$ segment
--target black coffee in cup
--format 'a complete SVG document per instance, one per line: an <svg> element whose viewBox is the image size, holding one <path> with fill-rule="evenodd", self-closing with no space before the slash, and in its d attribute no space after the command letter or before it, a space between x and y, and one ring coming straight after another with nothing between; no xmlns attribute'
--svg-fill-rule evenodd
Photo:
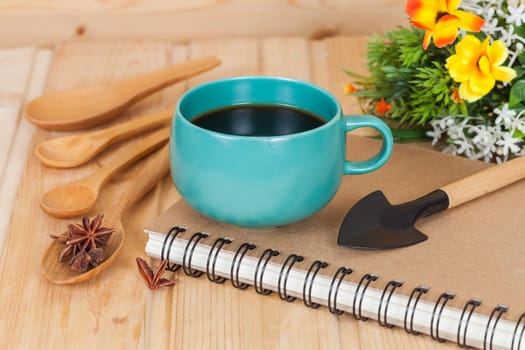
<svg viewBox="0 0 525 350"><path fill-rule="evenodd" d="M298 133L313 129L322 125L326 122L319 117L307 111L300 109L287 106L273 105L257 105L234 105L209 111L191 120L192 123L208 130L228 134L242 136L277 136Z"/></svg>

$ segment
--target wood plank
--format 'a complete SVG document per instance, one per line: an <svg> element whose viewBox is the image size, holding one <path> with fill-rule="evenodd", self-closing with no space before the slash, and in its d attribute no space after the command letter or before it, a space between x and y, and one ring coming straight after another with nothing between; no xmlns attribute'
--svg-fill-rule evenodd
<svg viewBox="0 0 525 350"><path fill-rule="evenodd" d="M362 112L356 97L345 95L344 90L345 85L353 80L344 73L343 69L351 69L359 74L366 74L366 52L364 49L368 40L368 36L337 36L339 37L328 38L324 40L311 41L311 59L313 71L312 74L314 82L331 92L337 99L340 103L345 114L361 114Z"/></svg>
<svg viewBox="0 0 525 350"><path fill-rule="evenodd" d="M51 52L47 50L36 50L32 48L22 48L20 49L2 50L0 54L0 76L2 76L0 98L0 117L2 125L0 132L0 214L0 252L3 251L5 239L11 216L20 178L23 172L34 128L21 117L21 112L24 102L42 93L43 87L51 59Z"/></svg>
<svg viewBox="0 0 525 350"><path fill-rule="evenodd" d="M0 50L0 79L0 122L2 126L0 129L0 183L1 183L16 128L18 123L21 107L24 101L25 93L34 58L36 52L35 48L27 47L29 48L6 49Z"/></svg>
<svg viewBox="0 0 525 350"><path fill-rule="evenodd" d="M245 75L258 74L261 65L259 53L260 47L259 40L239 38L230 39L226 38L207 40L198 40L191 42L190 47L191 56L195 57L207 55L215 55L221 60L222 64L216 69L205 73L189 80L189 86L194 86L200 83L215 79Z"/></svg>
<svg viewBox="0 0 525 350"><path fill-rule="evenodd" d="M64 0L20 0L0 3L0 33L9 33L9 35L0 35L0 46L39 45L49 45L76 38L103 39L131 39L135 38L185 41L212 38L239 36L247 37L280 36L301 36L319 38L339 34L365 34L378 31L384 31L398 25L406 24L406 16L404 12L405 0L371 0L364 2L337 0L260 0L254 1L234 0L225 2L221 0L182 1L150 0L127 1L123 0L108 1L88 0L70 1Z"/></svg>
<svg viewBox="0 0 525 350"><path fill-rule="evenodd" d="M313 81L331 92L338 100L342 107L344 115L359 115L364 113L359 103L358 99L354 96L345 95L344 89L346 84L352 82L352 79L342 70L347 69L351 69L359 74L366 74L366 45L369 40L367 36L340 36L318 41L311 41L313 76ZM366 136L378 134L374 129L366 128L362 128L352 132L352 134Z"/></svg>
<svg viewBox="0 0 525 350"><path fill-rule="evenodd" d="M262 72L267 75L282 76L307 81L311 80L311 71L309 58L309 42L306 38L296 37L283 38L281 37L274 37L261 40L261 50Z"/></svg>
<svg viewBox="0 0 525 350"><path fill-rule="evenodd" d="M11 287L0 290L1 305L0 312L11 317L0 319L0 348L96 348L110 345L119 348L137 348L142 339L145 288L136 271L134 257L143 253L146 238L142 233L142 222L151 219L152 211L136 211L128 213L124 226L130 238L126 240L123 253L112 268L98 278L79 286L63 287L50 284L40 276L39 265L42 253L50 242L48 232L62 232L70 220L58 220L43 214L38 207L38 199L44 191L59 183L84 175L111 160L111 152L107 152L89 165L75 169L60 170L41 166L33 154L29 156L14 208L12 224L6 239L4 253L1 259L0 280ZM95 85L166 66L172 60L184 60L188 56L185 47L174 53L170 44L158 42L78 43L65 45L57 48L46 87L46 93L70 87ZM120 120L173 103L181 86L159 92L140 103L125 114ZM106 185L92 213L103 212L110 209L113 198L122 195L118 186L126 181L125 175ZM33 138L32 147L37 143L59 133L37 130Z"/></svg>

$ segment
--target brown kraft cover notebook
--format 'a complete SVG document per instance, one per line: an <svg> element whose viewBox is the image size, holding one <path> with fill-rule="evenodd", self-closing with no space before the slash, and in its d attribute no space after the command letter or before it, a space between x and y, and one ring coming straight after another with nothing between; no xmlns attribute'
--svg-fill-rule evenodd
<svg viewBox="0 0 525 350"><path fill-rule="evenodd" d="M437 340L448 340L479 348L508 349L525 349L525 210L525 182L522 181L453 209L417 221L416 227L430 237L426 242L403 248L381 251L358 250L336 246L340 223L348 211L359 199L376 190L382 190L393 204L411 200L492 165L444 154L412 145L396 145L391 159L382 169L366 175L345 176L337 194L323 210L306 220L286 226L261 230L245 229L217 222L200 215L181 199L144 229L149 235L145 253L153 257L170 260L173 268L183 267L184 273L196 276L202 272L212 280L230 283L241 289L253 285L258 293L278 292L281 298L301 302L310 307L327 306L329 311L336 313L346 312L358 319L367 318L378 320L382 325L403 327L408 331L425 333ZM378 141L354 136L349 138L347 156L359 155L361 159L376 152L381 145Z"/></svg>

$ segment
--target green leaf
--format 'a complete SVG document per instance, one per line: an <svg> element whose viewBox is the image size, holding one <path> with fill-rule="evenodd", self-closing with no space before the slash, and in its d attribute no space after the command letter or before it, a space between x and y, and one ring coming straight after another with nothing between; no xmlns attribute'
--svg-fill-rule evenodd
<svg viewBox="0 0 525 350"><path fill-rule="evenodd" d="M362 80L370 80L372 79L368 76L367 76L353 72L349 70L342 68L341 69L342 71L349 76L355 78Z"/></svg>
<svg viewBox="0 0 525 350"><path fill-rule="evenodd" d="M405 143L425 141L429 141L430 139L426 134L429 129L419 128L409 129L403 128L405 129L391 128L392 134L396 143ZM380 136L375 136L372 138L380 139Z"/></svg>
<svg viewBox="0 0 525 350"><path fill-rule="evenodd" d="M522 102L525 101L525 80L520 80L513 84L513 85L510 92L509 101L509 107L512 108Z"/></svg>
<svg viewBox="0 0 525 350"><path fill-rule="evenodd" d="M514 26L514 30L515 34L521 36L519 37L524 37L525 35L525 28L522 27L524 26Z"/></svg>
<svg viewBox="0 0 525 350"><path fill-rule="evenodd" d="M516 71L517 77L518 79L522 79L525 78L525 69L518 66L513 69ZM524 57L522 65L525 66L525 51L524 53Z"/></svg>
<svg viewBox="0 0 525 350"><path fill-rule="evenodd" d="M521 65L525 65L525 51L523 51L519 54L518 58L519 62Z"/></svg>
<svg viewBox="0 0 525 350"><path fill-rule="evenodd" d="M392 133L396 142L411 142L425 140L429 140L429 138L426 133L427 133L428 129L421 128L409 129L399 129L391 128Z"/></svg>
<svg viewBox="0 0 525 350"><path fill-rule="evenodd" d="M523 132L519 130L515 130L512 136L513 138L517 138L522 139L525 137L525 133L523 133Z"/></svg>

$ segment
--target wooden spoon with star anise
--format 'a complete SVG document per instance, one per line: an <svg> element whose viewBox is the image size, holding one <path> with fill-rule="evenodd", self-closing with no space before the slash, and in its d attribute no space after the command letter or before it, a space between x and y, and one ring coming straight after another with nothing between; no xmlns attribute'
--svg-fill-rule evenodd
<svg viewBox="0 0 525 350"><path fill-rule="evenodd" d="M68 264L61 261L61 257L64 253L64 244L59 239L55 239L45 252L41 262L41 270L46 279L57 284L71 284L83 282L97 275L110 266L118 255L124 242L125 234L121 220L122 215L126 209L136 202L146 193L156 185L159 181L169 171L169 146L165 145L162 149L145 159L138 170L123 184L122 197L115 204L108 208L104 218L96 217L92 220L84 219L82 225L76 225L76 231L92 227L94 232L98 230L98 238L103 240L103 251L91 250L92 254L84 256L87 261L78 261L79 264L89 263L93 258L97 260L97 265L84 272L77 272ZM109 228L115 230L110 235L106 232ZM68 234L61 234L54 237L66 237ZM67 254L76 252L65 252Z"/></svg>

